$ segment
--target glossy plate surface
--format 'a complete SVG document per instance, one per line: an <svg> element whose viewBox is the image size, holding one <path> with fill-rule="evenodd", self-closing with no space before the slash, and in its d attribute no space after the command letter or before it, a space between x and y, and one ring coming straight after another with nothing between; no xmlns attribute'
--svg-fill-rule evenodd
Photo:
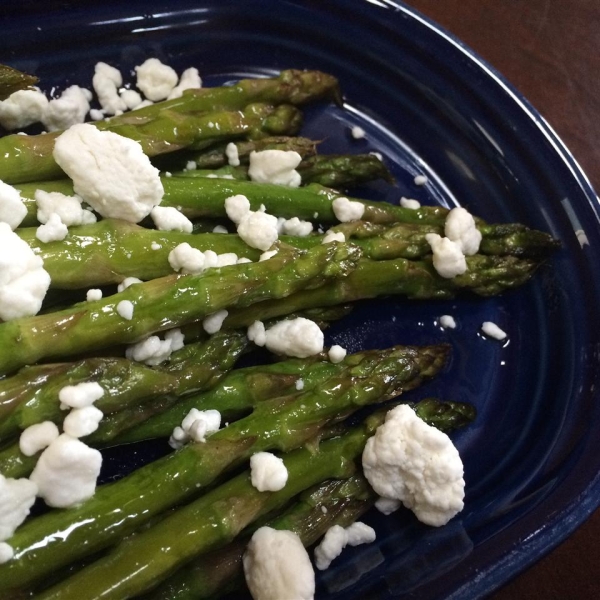
<svg viewBox="0 0 600 600"><path fill-rule="evenodd" d="M270 74L287 67L316 68L338 75L347 100L345 110L323 106L308 111L305 133L323 140L322 152L380 152L398 180L396 188L374 184L356 194L397 201L403 194L428 204L463 205L488 221L519 221L559 237L564 248L522 289L499 298L416 303L399 300L362 303L353 315L331 329L329 341L344 345L351 351L400 343L451 342L453 362L443 376L411 397L432 396L474 402L479 412L476 423L453 437L465 461L466 509L443 529L427 528L402 511L388 517L370 513L365 520L377 527L377 543L346 551L319 579L318 598L480 598L502 584L566 537L600 502L598 435L600 428L600 278L598 274L600 233L598 201L583 173L543 119L497 74L457 40L406 6L384 0L309 2L268 1L79 3L67 11L65 2L27 3L6 11L2 61L39 75L44 89L75 83L90 88L94 64L100 59L120 67L127 81L134 81L128 71L153 55L179 70L196 65L208 86L241 77ZM503 344L482 337L478 329L490 319L510 334ZM143 460L147 448L132 456L110 455L106 472L125 469L134 460ZM459 325L456 330L443 331L437 321L442 314L453 314ZM351 125L360 125L367 133L365 140L353 140L348 130ZM415 174L426 174L430 182L421 188L413 184Z"/></svg>

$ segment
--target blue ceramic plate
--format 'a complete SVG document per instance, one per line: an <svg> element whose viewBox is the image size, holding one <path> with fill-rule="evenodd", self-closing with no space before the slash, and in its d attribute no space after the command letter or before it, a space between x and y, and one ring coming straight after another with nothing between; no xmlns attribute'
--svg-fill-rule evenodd
<svg viewBox="0 0 600 600"><path fill-rule="evenodd" d="M406 6L388 1L228 1L78 3L75 10L53 1L19 4L19 9L6 9L3 61L41 76L44 89L74 83L90 87L94 64L100 59L119 66L124 73L152 55L180 70L196 65L209 86L243 76L261 76L289 67L322 69L339 76L346 98L345 110L325 106L309 110L305 132L323 140L323 152L379 151L399 182L395 188L377 184L360 191L366 196L397 201L403 194L428 204L463 205L488 221L518 221L553 234L564 246L526 287L499 298L417 303L394 300L361 304L353 316L331 330L331 340L353 350L402 343L450 342L454 356L449 370L420 393L475 403L479 412L476 423L454 437L465 462L467 489L465 510L444 529L424 527L403 510L387 518L372 513L365 518L378 529L377 543L346 551L319 580L319 598L480 598L538 559L575 529L600 502L600 456L597 442L600 429L600 280L598 273L600 234L598 200L575 161L543 119L501 77L453 37ZM505 344L483 338L478 331L484 320L492 320L510 334ZM443 314L453 314L460 325L455 331L442 331L437 320ZM130 469L132 456L119 463L113 455L107 459L107 469ZM365 140L353 140L348 131L352 125L360 125L367 133ZM415 174L426 174L430 182L421 188L413 184Z"/></svg>

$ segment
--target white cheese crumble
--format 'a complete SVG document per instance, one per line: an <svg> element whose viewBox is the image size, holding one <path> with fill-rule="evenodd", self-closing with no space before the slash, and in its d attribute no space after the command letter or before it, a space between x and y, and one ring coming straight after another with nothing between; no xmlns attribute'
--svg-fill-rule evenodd
<svg viewBox="0 0 600 600"><path fill-rule="evenodd" d="M92 288L87 291L86 296L86 300L89 301L96 301L101 300L103 295L102 290Z"/></svg>
<svg viewBox="0 0 600 600"><path fill-rule="evenodd" d="M500 341L504 340L507 336L506 332L504 331L494 323L489 321L487 321L482 324L481 328L484 334L492 338Z"/></svg>
<svg viewBox="0 0 600 600"><path fill-rule="evenodd" d="M38 489L35 483L27 479L17 479L7 478L0 474L0 541L4 541L12 536L19 525L26 519L35 500Z"/></svg>
<svg viewBox="0 0 600 600"><path fill-rule="evenodd" d="M226 234L229 232L228 231L225 227L221 225L218 225L214 227L212 231L213 233L222 234Z"/></svg>
<svg viewBox="0 0 600 600"><path fill-rule="evenodd" d="M278 254L278 249L273 249L275 250L270 250L261 254L259 258L259 262L262 262L268 260Z"/></svg>
<svg viewBox="0 0 600 600"><path fill-rule="evenodd" d="M282 459L269 452L258 452L251 456L250 461L251 483L258 491L278 491L284 488L287 482L288 476L288 471Z"/></svg>
<svg viewBox="0 0 600 600"><path fill-rule="evenodd" d="M59 394L59 401L70 408L82 408L91 405L104 395L104 389L96 382L84 382L71 386L66 386L60 389Z"/></svg>
<svg viewBox="0 0 600 600"><path fill-rule="evenodd" d="M140 94L134 90L127 89L119 90L119 95L125 104L128 110L132 110L136 109L142 102L142 98Z"/></svg>
<svg viewBox="0 0 600 600"><path fill-rule="evenodd" d="M187 242L178 245L168 254L168 261L173 270L186 274L199 274L210 268L229 266L237 264L239 259L235 253L226 253L218 255L214 251L208 250L203 252L197 249L193 248Z"/></svg>
<svg viewBox="0 0 600 600"><path fill-rule="evenodd" d="M457 243L460 247L463 253L468 256L476 254L479 248L482 237L481 233L476 227L475 221L472 215L466 209L458 207L451 210L446 217L445 226L445 233L446 237Z"/></svg>
<svg viewBox="0 0 600 600"><path fill-rule="evenodd" d="M166 99L174 89L178 81L177 73L169 66L162 63L159 59L153 58L149 58L141 65L135 67L137 78L137 87L142 91L146 98L154 102Z"/></svg>
<svg viewBox="0 0 600 600"><path fill-rule="evenodd" d="M123 300L118 303L116 309L117 313L125 320L132 320L134 312L134 306L132 302L128 300Z"/></svg>
<svg viewBox="0 0 600 600"><path fill-rule="evenodd" d="M74 438L79 438L89 435L98 429L99 424L104 415L99 409L94 406L86 406L88 407L79 408L71 410L65 418L63 422L63 429L64 433Z"/></svg>
<svg viewBox="0 0 600 600"><path fill-rule="evenodd" d="M197 69L192 67L183 71L178 84L173 89L168 96L168 100L169 100L181 97L184 91L190 89L202 88L202 82Z"/></svg>
<svg viewBox="0 0 600 600"><path fill-rule="evenodd" d="M414 181L415 185L421 186L425 185L428 181L428 180L427 176L421 174L414 176Z"/></svg>
<svg viewBox="0 0 600 600"><path fill-rule="evenodd" d="M99 475L102 462L102 456L98 450L89 447L79 440L63 433L45 449L39 459L29 479L38 486L38 495L45 501L48 506L59 508L66 508L74 506L93 496L95 492L97 479Z"/></svg>
<svg viewBox="0 0 600 600"><path fill-rule="evenodd" d="M4 542L0 542L0 564L3 564L7 562L12 559L14 555L14 551L12 547L8 544Z"/></svg>
<svg viewBox="0 0 600 600"><path fill-rule="evenodd" d="M19 190L8 184L0 180L0 221L8 224L12 230L16 229L21 223L27 214L27 209L21 197Z"/></svg>
<svg viewBox="0 0 600 600"><path fill-rule="evenodd" d="M463 466L458 452L447 435L422 421L408 405L400 405L387 413L385 422L367 442L362 458L364 473L374 491L385 498L398 499L417 516L420 521L433 526L442 526L463 509L464 489Z"/></svg>
<svg viewBox="0 0 600 600"><path fill-rule="evenodd" d="M445 329L455 329L457 325L455 319L450 315L442 315L440 318L440 325Z"/></svg>
<svg viewBox="0 0 600 600"><path fill-rule="evenodd" d="M87 114L90 109L90 101L92 98L92 94L89 90L80 87L76 85L72 85L63 92L60 97L50 101L45 109L41 119L42 123L48 131L54 131L66 129L78 123L83 123Z"/></svg>
<svg viewBox="0 0 600 600"><path fill-rule="evenodd" d="M299 537L291 531L277 530L265 526L258 529L253 535L247 547L243 557L243 563L245 579L254 600L313 600L315 592L315 574L308 554Z"/></svg>
<svg viewBox="0 0 600 600"><path fill-rule="evenodd" d="M36 238L40 240L43 243L47 243L55 241L62 241L68 235L68 228L62 221L60 217L57 213L52 213L46 223L39 226L36 230Z"/></svg>
<svg viewBox="0 0 600 600"><path fill-rule="evenodd" d="M78 195L68 196L58 192L48 192L39 189L35 191L34 196L37 206L37 218L40 223L45 224L50 218L52 214L58 214L61 220L67 227L92 223L96 222L96 217L92 211L82 208L82 200Z"/></svg>
<svg viewBox="0 0 600 600"><path fill-rule="evenodd" d="M169 441L170 446L175 449L178 449L191 440L198 443L204 443L207 436L219 430L221 423L221 415L219 411L210 409L201 411L193 407L184 418L180 427L175 427Z"/></svg>
<svg viewBox="0 0 600 600"><path fill-rule="evenodd" d="M167 207L155 206L150 213L154 223L158 230L169 231L178 231L188 233L192 233L193 229L193 224L189 219L174 207Z"/></svg>
<svg viewBox="0 0 600 600"><path fill-rule="evenodd" d="M304 389L305 384L303 379L298 379L297 381L296 379L295 386L296 390L300 391Z"/></svg>
<svg viewBox="0 0 600 600"><path fill-rule="evenodd" d="M339 345L333 345L329 350L328 355L331 362L335 364L339 363L343 361L347 354L347 350Z"/></svg>
<svg viewBox="0 0 600 600"><path fill-rule="evenodd" d="M44 449L59 436L59 431L57 425L50 421L44 421L44 422L32 425L23 430L19 439L19 448L22 454L26 456L32 456Z"/></svg>
<svg viewBox="0 0 600 600"><path fill-rule="evenodd" d="M222 325L228 314L228 310L221 310L208 316L204 319L202 324L204 329L207 333L211 335L216 333L221 330Z"/></svg>
<svg viewBox="0 0 600 600"><path fill-rule="evenodd" d="M334 242L339 242L343 243L346 241L345 236L343 232L337 232L332 230L328 230L324 235L323 239L321 243L326 244Z"/></svg>
<svg viewBox="0 0 600 600"><path fill-rule="evenodd" d="M156 251L161 249L162 247L160 244L154 241L151 244L151 250Z"/></svg>
<svg viewBox="0 0 600 600"><path fill-rule="evenodd" d="M248 338L260 346L259 342L263 341L268 350L275 353L293 357L304 358L315 355L323 351L324 338L323 333L316 323L303 317L281 321L266 330L263 339L262 330L265 326L259 321L255 322L248 330Z"/></svg>
<svg viewBox="0 0 600 600"><path fill-rule="evenodd" d="M104 114L102 110L96 109L91 109L89 112L90 119L93 121L99 121L104 119Z"/></svg>
<svg viewBox="0 0 600 600"><path fill-rule="evenodd" d="M194 161L187 161L186 166L184 169L184 171L192 171L197 169L197 163Z"/></svg>
<svg viewBox="0 0 600 600"><path fill-rule="evenodd" d="M231 142L227 144L225 149L225 153L227 157L229 165L234 166L240 166L239 154L238 149L235 143Z"/></svg>
<svg viewBox="0 0 600 600"><path fill-rule="evenodd" d="M414 199L407 198L403 196L400 200L400 206L407 209L416 210L420 208L421 206L420 202Z"/></svg>
<svg viewBox="0 0 600 600"><path fill-rule="evenodd" d="M154 335L128 347L126 351L126 357L137 362L143 362L150 366L155 366L169 359L170 355L174 352L182 348L184 344L184 336L180 329L174 329L166 332L162 341L158 336Z"/></svg>
<svg viewBox="0 0 600 600"><path fill-rule="evenodd" d="M131 286L137 284L143 283L143 281L138 278L134 277L126 277L117 287L117 292L120 293L122 292Z"/></svg>
<svg viewBox="0 0 600 600"><path fill-rule="evenodd" d="M375 156L379 161L383 161L383 157L381 153L373 151L371 152L369 152L369 154Z"/></svg>
<svg viewBox="0 0 600 600"><path fill-rule="evenodd" d="M333 201L332 206L336 218L341 222L349 222L359 220L361 219L365 211L365 207L361 202L351 201L347 198L343 197L338 197Z"/></svg>
<svg viewBox="0 0 600 600"><path fill-rule="evenodd" d="M268 183L292 187L299 187L301 180L301 176L296 170L302 159L301 155L294 151L273 150L253 151L250 153L248 175L252 181L260 183Z"/></svg>
<svg viewBox="0 0 600 600"><path fill-rule="evenodd" d="M364 129L359 126L355 126L351 128L351 134L354 139L361 139L365 138L366 134Z"/></svg>
<svg viewBox="0 0 600 600"><path fill-rule="evenodd" d="M19 90L13 93L6 99L0 102L0 125L8 130L20 129L40 121L45 110L48 104L48 100L44 94L35 88L31 90Z"/></svg>
<svg viewBox="0 0 600 600"><path fill-rule="evenodd" d="M37 314L41 307L43 300L51 282L49 274L44 270L42 258L36 255L26 242L21 239L7 223L0 223L0 319L7 321Z"/></svg>
<svg viewBox="0 0 600 600"><path fill-rule="evenodd" d="M310 222L301 220L297 217L293 217L292 219L284 220L282 224L282 229L283 233L287 235L304 237L309 235L313 230L313 226Z"/></svg>
<svg viewBox="0 0 600 600"><path fill-rule="evenodd" d="M118 88L122 85L123 81L120 71L114 67L102 62L98 62L95 66L95 72L92 81L93 87L97 95L104 114L112 115L119 114L127 110L127 105L123 99L118 95Z"/></svg>
<svg viewBox="0 0 600 600"><path fill-rule="evenodd" d="M324 570L328 568L333 560L340 555L346 545L355 546L362 544L373 542L376 538L376 533L372 528L361 522L356 522L345 528L339 525L335 525L329 528L320 544L315 549L314 554L316 567L320 570Z"/></svg>
<svg viewBox="0 0 600 600"><path fill-rule="evenodd" d="M237 232L240 238L251 247L265 251L269 249L278 238L278 233L277 218L274 216L261 211L249 211L241 220L237 226Z"/></svg>
<svg viewBox="0 0 600 600"><path fill-rule="evenodd" d="M447 238L433 233L429 233L424 237L432 249L433 257L433 266L440 276L446 278L452 278L466 272L467 268L465 257L459 244Z"/></svg>
<svg viewBox="0 0 600 600"><path fill-rule="evenodd" d="M55 160L73 181L75 192L102 216L120 219L137 223L149 214L153 207L160 203L164 192L157 169L152 166L149 159L143 152L140 144L110 131L101 131L89 124L78 124L65 131L56 139L53 154Z"/></svg>
<svg viewBox="0 0 600 600"><path fill-rule="evenodd" d="M375 508L380 512L386 516L398 510L402 505L401 501L396 499L391 498L379 497L375 504Z"/></svg>
<svg viewBox="0 0 600 600"><path fill-rule="evenodd" d="M225 207L226 213L230 220L234 222L236 225L240 223L243 217L244 217L251 211L250 203L246 196L240 194L226 198L225 203Z"/></svg>

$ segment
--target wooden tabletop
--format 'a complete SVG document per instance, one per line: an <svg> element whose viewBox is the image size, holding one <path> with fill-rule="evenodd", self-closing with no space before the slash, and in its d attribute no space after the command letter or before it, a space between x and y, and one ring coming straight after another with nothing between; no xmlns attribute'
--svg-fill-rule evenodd
<svg viewBox="0 0 600 600"><path fill-rule="evenodd" d="M596 190L600 190L600 0L405 0L409 4L453 33L497 69L528 98L560 136L587 174ZM578 600L600 598L600 509L571 537L538 563L491 596L492 600Z"/></svg>

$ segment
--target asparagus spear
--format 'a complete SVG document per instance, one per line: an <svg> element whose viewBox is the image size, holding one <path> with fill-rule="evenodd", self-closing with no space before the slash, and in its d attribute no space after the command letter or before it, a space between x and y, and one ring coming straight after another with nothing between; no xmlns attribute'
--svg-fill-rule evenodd
<svg viewBox="0 0 600 600"><path fill-rule="evenodd" d="M36 84L38 80L37 77L26 74L6 65L0 64L0 101L4 100L10 96L14 92L28 88Z"/></svg>
<svg viewBox="0 0 600 600"><path fill-rule="evenodd" d="M297 534L305 546L313 545L334 523L345 527L354 522L371 506L375 496L362 475L356 474L346 480L325 482L312 491L308 491L301 495L298 502L282 515L266 523L272 528L291 531ZM245 585L242 567L242 558L249 536L248 534L221 549L199 557L186 565L145 596L144 600L197 600L216 597L244 590ZM459 403L442 403L432 398L418 402L413 406L419 418L445 432L466 425L475 417L473 406Z"/></svg>
<svg viewBox="0 0 600 600"><path fill-rule="evenodd" d="M177 327L188 322L200 319L221 309L247 305L269 298L281 298L308 286L321 285L331 278L342 277L354 268L360 255L359 248L346 244L327 244L302 252L282 249L270 261L211 269L201 275L174 275L131 286L120 294L97 301L80 303L69 309L8 322L0 324L0 373L7 373L42 359L75 354L118 344L135 342L154 332ZM117 312L117 303L127 300L134 304L134 318L130 320L123 319ZM19 344L12 343L18 338Z"/></svg>
<svg viewBox="0 0 600 600"><path fill-rule="evenodd" d="M153 516L180 502L211 482L222 473L246 460L257 451L272 449L287 451L299 446L314 437L324 425L364 405L379 402L418 385L425 378L433 376L444 366L448 352L446 345L420 348L400 347L365 354L359 362L348 366L346 373L330 379L316 390L263 402L249 416L234 423L214 434L203 444L192 444L131 474L117 482L100 487L93 498L67 511L54 511L25 523L9 541L15 552L15 558L0 566L0 591L5 593L33 583L58 568L108 546L137 528Z"/></svg>
<svg viewBox="0 0 600 600"><path fill-rule="evenodd" d="M203 114L183 114L166 110L151 118L140 116L135 110L125 123L115 123L111 120L93 123L99 129L108 130L139 142L147 155L152 156L175 151L185 147L200 148L222 139L234 139L242 135L259 136L278 134L292 134L298 131L302 118L299 109L289 105L275 107L265 104L252 104L242 111L220 111ZM30 182L64 177L64 173L56 163L52 155L55 140L63 131L58 131L42 135L30 136L11 135L0 138L0 149L3 159L0 163L0 179L10 183Z"/></svg>

